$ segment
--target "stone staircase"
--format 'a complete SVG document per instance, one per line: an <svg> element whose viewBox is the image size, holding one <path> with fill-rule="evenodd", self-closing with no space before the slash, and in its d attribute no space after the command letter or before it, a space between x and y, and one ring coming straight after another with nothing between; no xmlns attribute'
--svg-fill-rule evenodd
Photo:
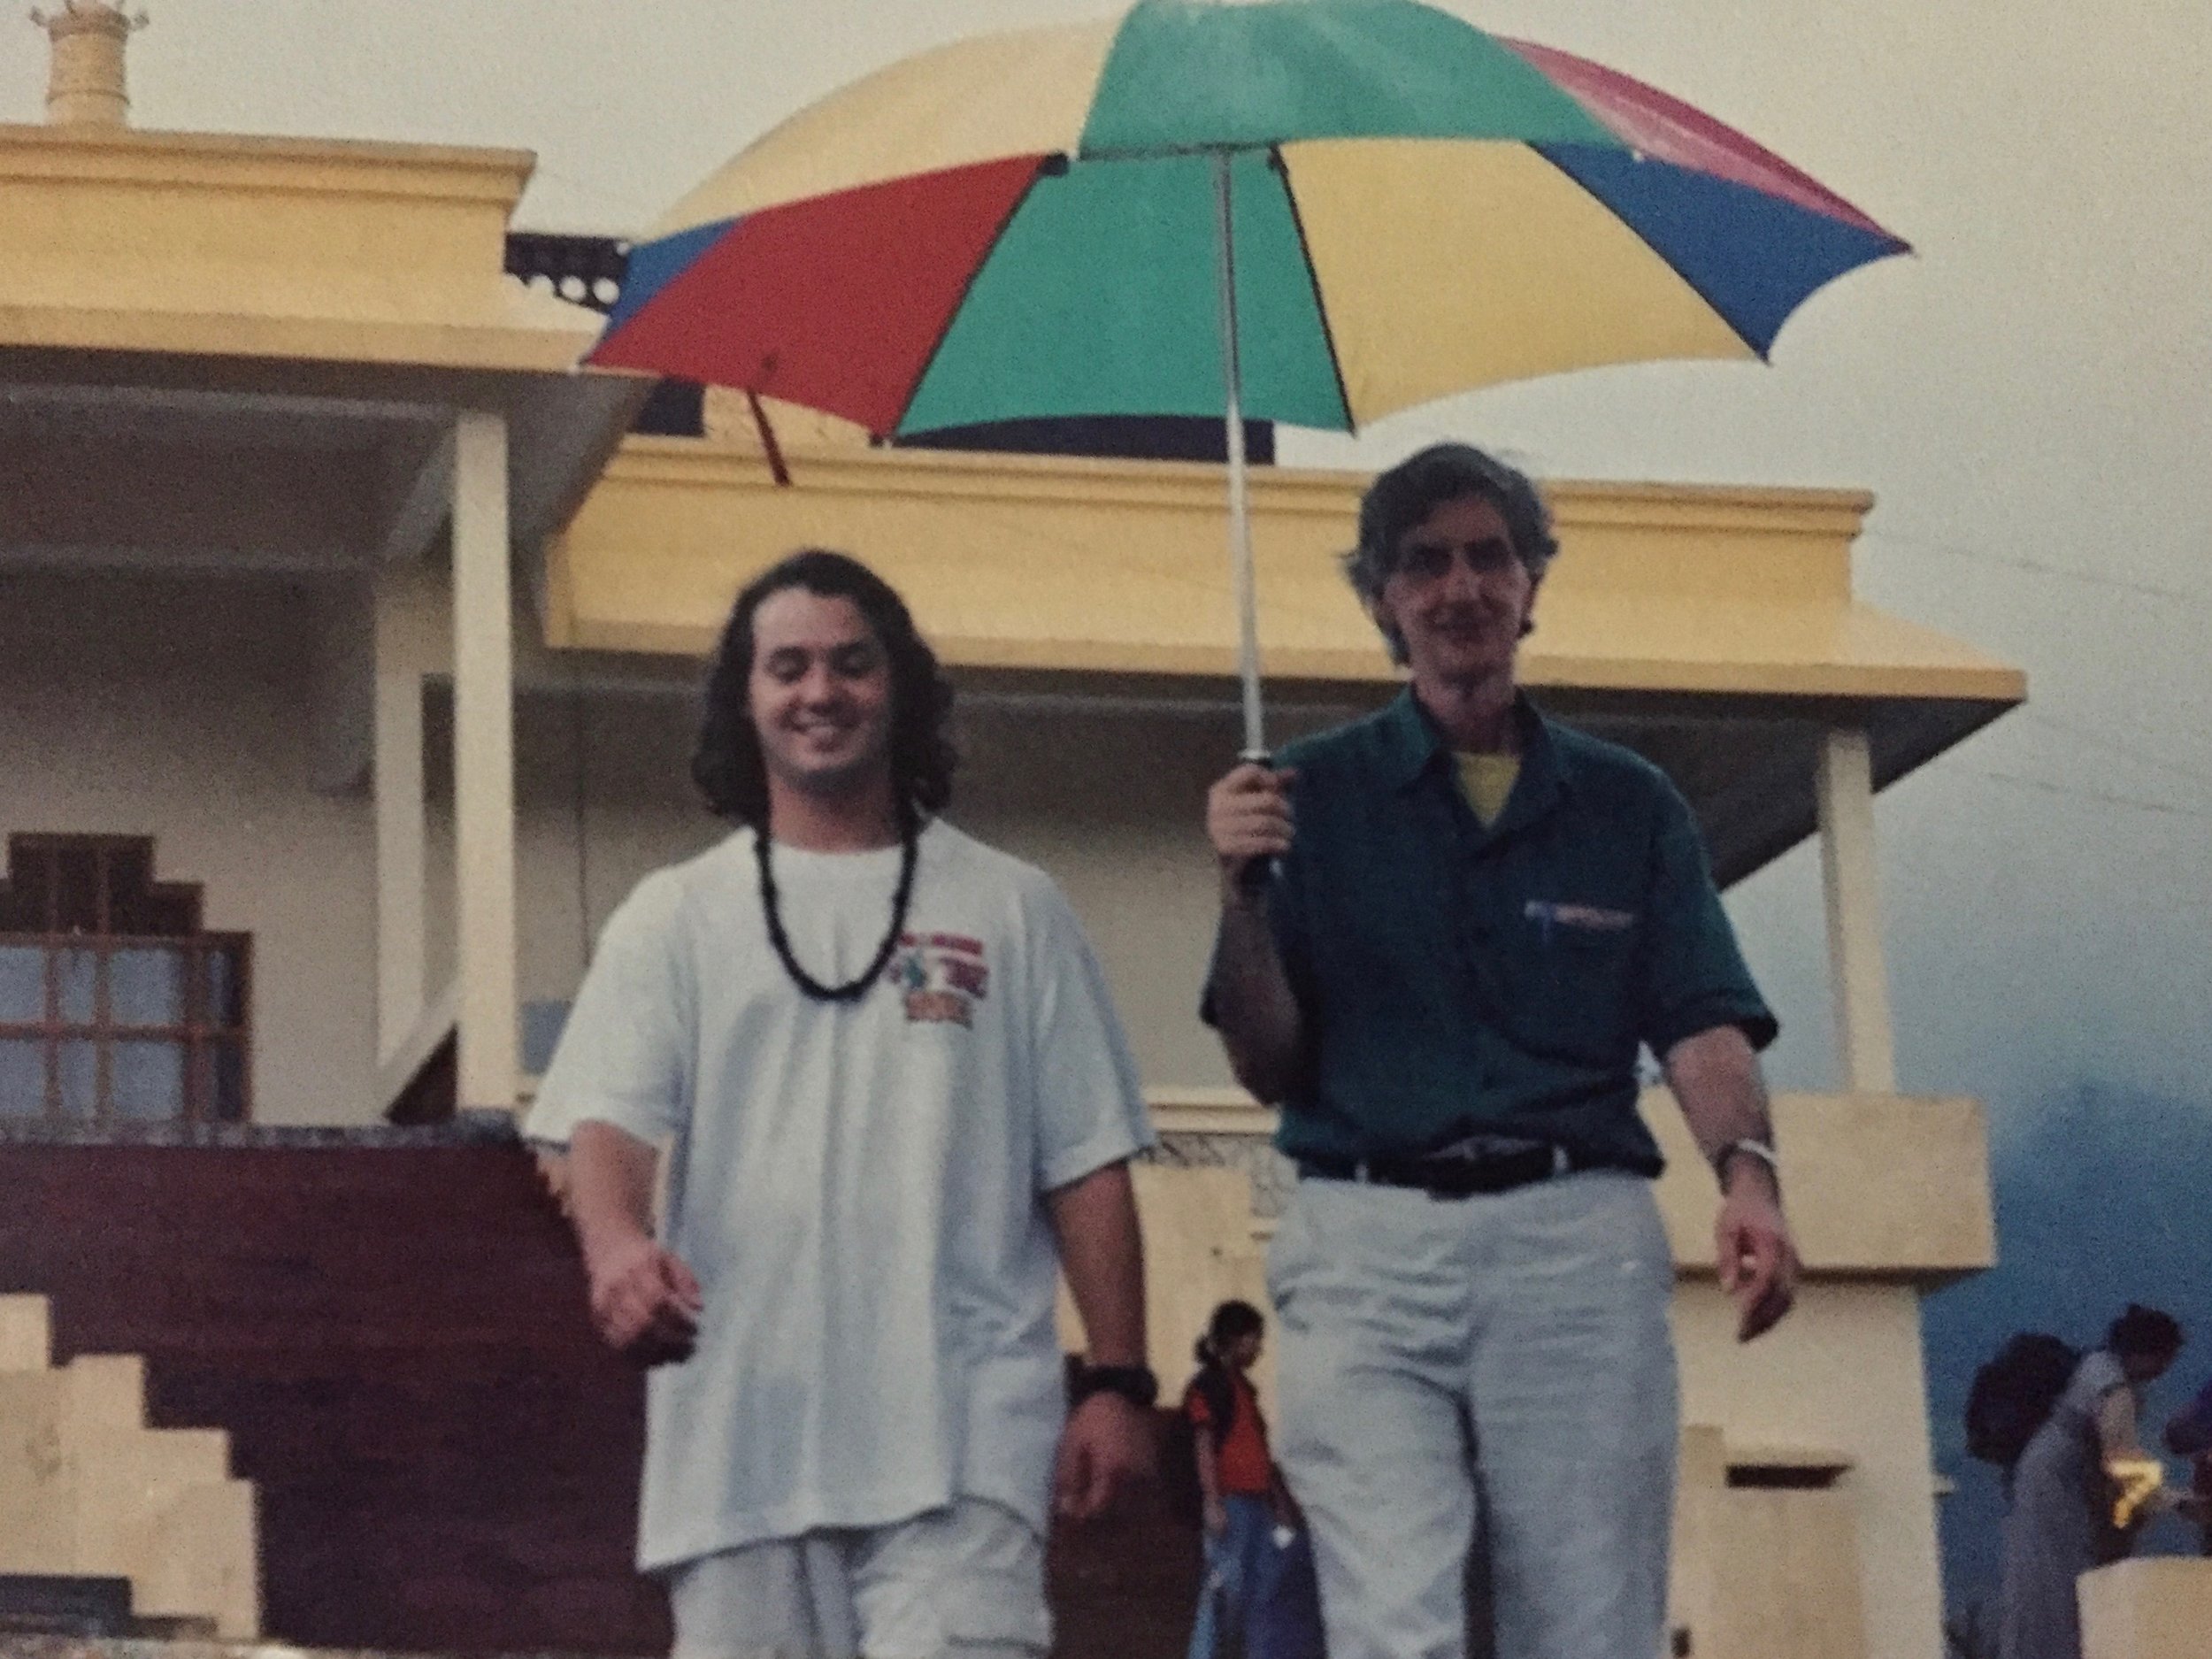
<svg viewBox="0 0 2212 1659"><path fill-rule="evenodd" d="M603 1352L584 1319L581 1271L567 1234L518 1145L394 1130L349 1135L260 1129L219 1146L0 1144L0 1290L50 1295L61 1377L119 1425L142 1370L147 1417L164 1430L210 1425L227 1432L230 1461L257 1494L262 1629L303 1647L451 1652L664 1652L664 1617L657 1592L630 1567L642 1412L640 1378ZM211 1458L222 1438L153 1438ZM142 1355L124 1371L94 1355ZM0 1470L0 1512L17 1477Z"/></svg>
<svg viewBox="0 0 2212 1659"><path fill-rule="evenodd" d="M134 1617L241 1640L260 1633L254 1495L251 1485L231 1478L229 1437L219 1429L148 1428L145 1363L138 1354L80 1354L63 1366L51 1364L50 1308L42 1295L0 1295L0 1572L13 1579L127 1580Z"/></svg>
<svg viewBox="0 0 2212 1659"><path fill-rule="evenodd" d="M642 1418L641 1379L603 1350L587 1324L580 1262L529 1156L511 1136L460 1127L342 1132L227 1130L222 1145L0 1144L0 1290L50 1296L60 1378L89 1402L79 1421L134 1425L140 1379L166 1480L219 1471L222 1440L257 1499L261 1630L303 1647L445 1653L664 1653L668 1634L659 1591L631 1570ZM1155 1505L1052 1541L1049 1559L1060 1659L1167 1659L1183 1650L1197 1583L1197 1538ZM1249 1187L1234 1171L1141 1170L1140 1195L1155 1237L1156 1356L1171 1389L1180 1387L1195 1326L1220 1295L1256 1294ZM18 1484L12 1450L0 1455L0 1529ZM6 1352L44 1358L43 1339L25 1338ZM177 1504L211 1502L188 1482Z"/></svg>

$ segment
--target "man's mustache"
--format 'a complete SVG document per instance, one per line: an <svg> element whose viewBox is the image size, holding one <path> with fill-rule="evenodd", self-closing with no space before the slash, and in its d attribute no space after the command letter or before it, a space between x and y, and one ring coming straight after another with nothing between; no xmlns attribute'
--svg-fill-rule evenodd
<svg viewBox="0 0 2212 1659"><path fill-rule="evenodd" d="M1432 610L1424 618L1432 627L1457 628L1503 621L1508 615L1504 608L1499 607L1457 603Z"/></svg>

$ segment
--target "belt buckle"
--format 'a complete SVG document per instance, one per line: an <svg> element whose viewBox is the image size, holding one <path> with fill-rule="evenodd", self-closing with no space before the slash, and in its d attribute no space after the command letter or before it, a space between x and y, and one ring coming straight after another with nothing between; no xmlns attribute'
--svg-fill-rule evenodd
<svg viewBox="0 0 2212 1659"><path fill-rule="evenodd" d="M1478 1176L1483 1165L1478 1159L1454 1160L1464 1167L1455 1171L1439 1170L1434 1177L1423 1182L1422 1189L1433 1202L1459 1202L1488 1190Z"/></svg>
<svg viewBox="0 0 2212 1659"><path fill-rule="evenodd" d="M1423 1184L1431 1197L1439 1202L1458 1202L1477 1194L1501 1192L1565 1175L1572 1163L1563 1145L1536 1141L1514 1141L1474 1135L1420 1160L1436 1178ZM1550 1169L1500 1186L1483 1179L1483 1172L1507 1160L1527 1158L1540 1151L1549 1154Z"/></svg>
<svg viewBox="0 0 2212 1659"><path fill-rule="evenodd" d="M1414 1161L1422 1189L1435 1202L1459 1202L1486 1191L1484 1171L1495 1162L1496 1153L1481 1150L1479 1140L1471 1138Z"/></svg>

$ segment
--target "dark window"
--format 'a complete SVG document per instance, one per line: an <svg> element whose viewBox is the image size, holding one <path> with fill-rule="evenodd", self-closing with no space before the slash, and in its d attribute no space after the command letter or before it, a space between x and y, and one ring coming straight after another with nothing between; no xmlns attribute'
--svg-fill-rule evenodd
<svg viewBox="0 0 2212 1659"><path fill-rule="evenodd" d="M504 272L524 284L600 312L609 313L618 297L627 268L629 243L611 238L547 233L510 232L505 242ZM633 419L631 430L647 435L698 438L703 434L703 388L695 382L668 379L658 381Z"/></svg>
<svg viewBox="0 0 2212 1659"><path fill-rule="evenodd" d="M202 931L199 887L153 880L154 843L144 838L19 833L9 840L8 880L0 886L0 1118L88 1123L246 1120L250 1113L250 936Z"/></svg>

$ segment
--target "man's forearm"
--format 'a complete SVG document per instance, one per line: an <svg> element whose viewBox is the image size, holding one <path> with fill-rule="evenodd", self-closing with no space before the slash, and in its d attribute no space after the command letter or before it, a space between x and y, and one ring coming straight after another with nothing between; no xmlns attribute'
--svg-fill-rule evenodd
<svg viewBox="0 0 2212 1659"><path fill-rule="evenodd" d="M652 1232L653 1191L659 1153L654 1146L608 1124L590 1120L578 1125L572 1137L569 1157L570 1204L575 1230L588 1257L598 1247Z"/></svg>
<svg viewBox="0 0 2212 1659"><path fill-rule="evenodd" d="M1768 1096L1755 1055L1742 1033L1735 1026L1718 1026L1675 1043L1663 1058L1667 1079L1693 1135L1709 1164L1732 1143L1745 1140L1771 1146L1772 1128Z"/></svg>
<svg viewBox="0 0 2212 1659"><path fill-rule="evenodd" d="M1058 1243L1062 1268L1086 1333L1088 1359L1094 1365L1140 1365L1145 1363L1147 1349L1141 1237L1128 1165L1118 1163L1048 1194L1047 1201Z"/></svg>
<svg viewBox="0 0 2212 1659"><path fill-rule="evenodd" d="M1304 1063L1304 1033L1299 1008L1277 950L1263 900L1235 893L1225 897L1218 928L1213 972L1209 987L1214 1017L1237 1081L1264 1103L1279 1103L1293 1091Z"/></svg>

